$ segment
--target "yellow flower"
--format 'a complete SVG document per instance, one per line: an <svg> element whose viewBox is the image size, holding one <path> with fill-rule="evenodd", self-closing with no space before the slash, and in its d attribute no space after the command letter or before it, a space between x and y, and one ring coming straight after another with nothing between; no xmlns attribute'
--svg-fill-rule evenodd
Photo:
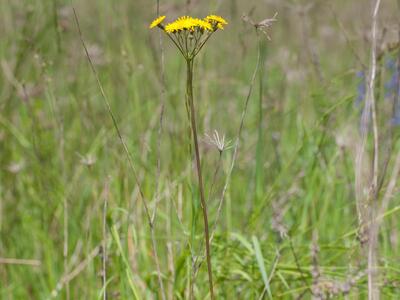
<svg viewBox="0 0 400 300"><path fill-rule="evenodd" d="M213 22L224 24L222 25L226 25L228 24L227 21L220 16L214 15L210 15L205 18L205 19L210 22L215 21Z"/></svg>
<svg viewBox="0 0 400 300"><path fill-rule="evenodd" d="M205 18L205 21L220 29L221 29L225 28L223 26L228 24L228 22L223 18L219 16L215 15L210 15Z"/></svg>
<svg viewBox="0 0 400 300"><path fill-rule="evenodd" d="M200 19L187 16L183 16L171 23L166 25L165 30L168 33L173 33L178 32L182 30L186 30L193 31L197 28L204 30L207 30L212 31L212 27L211 24L205 21Z"/></svg>
<svg viewBox="0 0 400 300"><path fill-rule="evenodd" d="M207 30L212 31L212 27L210 23L200 19L195 18L197 19L194 19L194 21L196 25L197 26L204 30Z"/></svg>
<svg viewBox="0 0 400 300"><path fill-rule="evenodd" d="M185 30L189 30L193 31L195 26L196 26L194 18L187 16L182 16L172 23L171 25L173 25L172 28L176 31Z"/></svg>
<svg viewBox="0 0 400 300"><path fill-rule="evenodd" d="M149 28L153 28L161 24L161 22L167 17L165 16L160 16L154 20L150 25Z"/></svg>
<svg viewBox="0 0 400 300"><path fill-rule="evenodd" d="M165 26L165 31L168 33L173 33L177 31L178 31L178 27L176 23L177 22L173 22L168 24Z"/></svg>

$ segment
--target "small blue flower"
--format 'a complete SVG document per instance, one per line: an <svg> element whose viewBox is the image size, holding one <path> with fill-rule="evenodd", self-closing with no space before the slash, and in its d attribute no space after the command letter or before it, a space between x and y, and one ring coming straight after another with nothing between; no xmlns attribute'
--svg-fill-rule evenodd
<svg viewBox="0 0 400 300"><path fill-rule="evenodd" d="M385 66L386 64L386 69L389 70L394 71L396 68L396 60L390 57L389 56L386 60Z"/></svg>
<svg viewBox="0 0 400 300"><path fill-rule="evenodd" d="M385 93L385 98L393 102L394 110L393 116L390 120L390 124L393 126L400 126L400 85L399 66L399 62L391 57L387 57L385 65L389 77L388 81L384 83Z"/></svg>
<svg viewBox="0 0 400 300"><path fill-rule="evenodd" d="M398 68L395 60L389 57L386 61L386 68L388 72L390 77L388 81L384 83L385 93L385 97L388 98L395 97L400 94L399 93L400 90L399 85L399 70Z"/></svg>
<svg viewBox="0 0 400 300"><path fill-rule="evenodd" d="M394 126L399 126L400 124L400 114L397 114L397 116L395 115L391 120L391 125Z"/></svg>

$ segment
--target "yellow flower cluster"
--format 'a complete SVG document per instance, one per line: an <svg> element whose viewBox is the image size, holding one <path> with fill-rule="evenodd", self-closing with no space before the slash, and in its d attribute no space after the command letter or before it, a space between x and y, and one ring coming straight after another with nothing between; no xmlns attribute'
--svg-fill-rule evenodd
<svg viewBox="0 0 400 300"><path fill-rule="evenodd" d="M150 28L153 28L157 26L162 28L168 33L174 33L187 30L192 32L199 28L202 31L210 31L210 32L214 31L218 28L223 30L223 25L229 24L222 17L214 15L210 15L203 19L194 18L189 16L183 16L172 22L166 25L165 28L161 25L162 22L165 18L165 16L161 16L156 19L151 23Z"/></svg>
<svg viewBox="0 0 400 300"><path fill-rule="evenodd" d="M222 17L214 15L210 15L203 19L195 18L188 16L184 16L180 17L174 21L165 25L161 23L165 20L165 16L160 16L153 21L150 25L150 28L158 27L168 36L188 62L193 60L203 47L211 35L219 29L223 29L224 25L229 24Z"/></svg>
<svg viewBox="0 0 400 300"><path fill-rule="evenodd" d="M193 31L197 28L198 28L202 30L207 30L211 31L213 29L212 28L211 24L207 22L197 18L193 18L188 16L184 16L179 18L175 21L167 25L166 24L165 31L168 33L173 33L178 32L182 30L186 30Z"/></svg>

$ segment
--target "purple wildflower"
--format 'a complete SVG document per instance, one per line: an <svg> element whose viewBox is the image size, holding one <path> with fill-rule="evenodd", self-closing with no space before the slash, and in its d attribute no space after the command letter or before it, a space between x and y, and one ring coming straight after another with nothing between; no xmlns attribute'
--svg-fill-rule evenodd
<svg viewBox="0 0 400 300"><path fill-rule="evenodd" d="M390 78L385 84L385 96L386 98L398 96L400 91L399 82L399 70L397 67L396 62L393 58L388 58L386 62L386 68L390 76Z"/></svg>
<svg viewBox="0 0 400 300"><path fill-rule="evenodd" d="M389 75L389 80L385 84L385 97L391 101L392 101L394 110L392 120L391 118L390 122L392 126L400 126L400 75L399 77L400 69L400 56L397 61L390 57L386 60L386 69Z"/></svg>

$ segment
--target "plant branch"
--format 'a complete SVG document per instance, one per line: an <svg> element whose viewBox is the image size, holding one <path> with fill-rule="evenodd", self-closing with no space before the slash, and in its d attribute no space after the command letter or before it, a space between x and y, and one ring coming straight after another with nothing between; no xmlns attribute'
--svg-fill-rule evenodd
<svg viewBox="0 0 400 300"><path fill-rule="evenodd" d="M375 218L376 214L375 210L378 193L378 156L379 152L378 143L379 138L378 135L376 108L374 91L377 65L377 18L381 0L376 0L372 16L372 39L371 64L367 91L365 108L363 116L366 123L364 123L364 136L362 141L364 149L368 133L368 121L370 117L370 111L372 114L372 122L374 147L373 151L374 155L373 159L372 180L370 186L368 198L373 201L369 205L369 213L372 223L369 228L368 247L368 300L379 300L379 290L376 283L377 255L377 227ZM363 148L361 151L365 151Z"/></svg>

